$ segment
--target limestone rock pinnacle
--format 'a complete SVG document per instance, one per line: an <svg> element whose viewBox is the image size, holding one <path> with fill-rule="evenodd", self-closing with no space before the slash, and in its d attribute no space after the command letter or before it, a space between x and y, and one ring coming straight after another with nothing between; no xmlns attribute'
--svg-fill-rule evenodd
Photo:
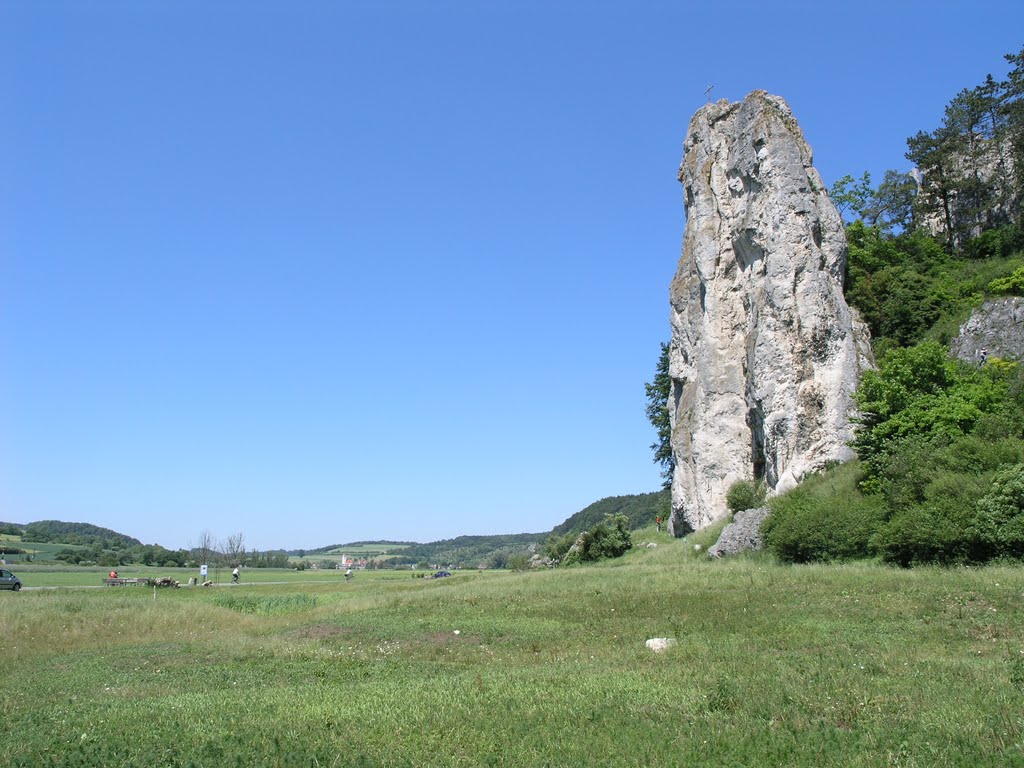
<svg viewBox="0 0 1024 768"><path fill-rule="evenodd" d="M670 288L672 337L670 352L672 443L676 462L672 485L673 512L669 527L677 535L706 525L726 515L725 493L736 480L760 480L776 493L787 489L830 461L851 459L853 396L861 369L871 363L866 326L856 320L841 294L847 250L842 221L812 163L812 154L785 100L756 90L738 104L722 100L699 109L690 122L679 178L683 185L687 220L680 263Z"/></svg>

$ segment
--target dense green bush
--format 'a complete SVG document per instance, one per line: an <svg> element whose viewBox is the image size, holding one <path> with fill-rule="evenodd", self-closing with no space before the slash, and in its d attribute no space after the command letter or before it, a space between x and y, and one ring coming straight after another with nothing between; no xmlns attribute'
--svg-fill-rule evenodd
<svg viewBox="0 0 1024 768"><path fill-rule="evenodd" d="M904 441L899 450L888 455L879 463L878 484L888 509L896 511L930 500L957 495L965 489L974 494L972 499L976 500L985 492L995 471L1004 465L1017 463L1024 460L1024 442L1015 437L999 437L973 434L952 440L930 440L923 435Z"/></svg>
<svg viewBox="0 0 1024 768"><path fill-rule="evenodd" d="M525 571L529 569L530 559L528 555L524 553L514 553L507 558L506 567L511 570L516 571Z"/></svg>
<svg viewBox="0 0 1024 768"><path fill-rule="evenodd" d="M820 561L846 560L871 556L871 540L884 521L884 503L879 495L864 495L856 488L862 472L859 463L850 463L808 478L796 488L768 501L771 512L762 529L767 549L786 562L801 563Z"/></svg>
<svg viewBox="0 0 1024 768"><path fill-rule="evenodd" d="M865 464L867 490L879 490L878 476L882 465L891 456L903 450L908 441L950 441L969 434L985 414L994 414L1004 410L1013 373L988 366L980 370L950 358L944 348L935 342L928 341L906 349L894 348L880 358L878 370L865 372L855 397L863 415L853 446Z"/></svg>
<svg viewBox="0 0 1024 768"><path fill-rule="evenodd" d="M984 563L997 558L1019 558L1024 556L1024 464L1012 464L994 472L990 470L980 472L960 471L940 467L933 472L934 476L921 490L919 501L898 509L876 537L875 546L885 561L907 566L925 563L952 564Z"/></svg>
<svg viewBox="0 0 1024 768"><path fill-rule="evenodd" d="M992 557L1024 558L1024 464L1017 464L1001 470L995 477L988 493L977 502L977 512L971 532L989 550Z"/></svg>
<svg viewBox="0 0 1024 768"><path fill-rule="evenodd" d="M764 502L766 494L766 489L763 483L746 480L740 480L731 485L726 494L726 504L731 513L760 507Z"/></svg>
<svg viewBox="0 0 1024 768"><path fill-rule="evenodd" d="M908 567L912 565L930 563L947 564L968 560L964 553L965 543L960 535L963 529L957 520L944 515L942 511L926 505L917 505L898 512L879 532L874 541L875 548L885 561Z"/></svg>
<svg viewBox="0 0 1024 768"><path fill-rule="evenodd" d="M577 536L572 533L566 533L561 535L553 533L544 540L542 547L544 554L552 560L561 561L575 542Z"/></svg>
<svg viewBox="0 0 1024 768"><path fill-rule="evenodd" d="M573 548L568 551L561 562L566 565L576 564L621 556L632 547L629 517L620 515L607 515L604 520L579 536Z"/></svg>

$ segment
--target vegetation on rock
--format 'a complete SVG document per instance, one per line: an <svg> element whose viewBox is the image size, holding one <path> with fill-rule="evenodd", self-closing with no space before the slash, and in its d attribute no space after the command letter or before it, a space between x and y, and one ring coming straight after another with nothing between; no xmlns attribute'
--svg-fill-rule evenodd
<svg viewBox="0 0 1024 768"><path fill-rule="evenodd" d="M622 514L607 514L603 520L588 530L581 533L560 557L562 565L575 565L605 559L620 557L632 548L629 517Z"/></svg>
<svg viewBox="0 0 1024 768"><path fill-rule="evenodd" d="M870 177L840 179L831 191L837 203L859 217L847 227L849 253L845 292L870 327L879 368L863 375L856 397L862 415L854 445L860 461L811 477L795 490L769 501L772 513L764 529L766 546L785 562L803 562L875 557L898 565L981 563L1024 555L1024 368L1017 362L988 358L969 364L949 356L948 343L973 309L994 295L1024 295L1024 237L1020 208L1024 163L1024 51L1007 58L1013 68L1003 83L990 78L975 89L962 91L947 107L943 125L931 133L922 132L908 140L908 156L924 174L919 190L891 171L877 190L870 187Z"/></svg>

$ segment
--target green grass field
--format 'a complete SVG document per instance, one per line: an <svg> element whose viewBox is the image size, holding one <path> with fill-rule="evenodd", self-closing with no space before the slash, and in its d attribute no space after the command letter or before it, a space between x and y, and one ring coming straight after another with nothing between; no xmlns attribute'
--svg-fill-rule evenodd
<svg viewBox="0 0 1024 768"><path fill-rule="evenodd" d="M902 571L871 565L783 567L761 557L709 563L686 543L642 531L637 540L657 539L657 549L638 549L617 562L586 568L525 573L460 573L442 580L412 579L409 573L361 572L354 581L164 590L118 589L1 592L0 763L13 766L592 766L820 766L1024 766L1024 570L1016 567ZM660 656L644 648L646 638L674 636L679 644Z"/></svg>
<svg viewBox="0 0 1024 768"><path fill-rule="evenodd" d="M52 560L55 555L65 549L80 550L86 548L79 545L75 545L59 543L46 543L22 541L20 536L5 534L0 536L0 552L2 552L5 544L11 547L19 549L31 556L48 560ZM10 560L17 562L23 560L24 554L10 556Z"/></svg>

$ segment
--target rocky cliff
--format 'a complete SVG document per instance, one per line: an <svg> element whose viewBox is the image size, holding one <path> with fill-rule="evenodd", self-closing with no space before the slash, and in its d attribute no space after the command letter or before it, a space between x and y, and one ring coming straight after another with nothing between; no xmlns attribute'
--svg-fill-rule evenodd
<svg viewBox="0 0 1024 768"><path fill-rule="evenodd" d="M672 440L676 464L672 484L672 531L677 535L725 516L725 494L731 483L742 479L763 481L772 491L783 491L830 461L851 459L853 392L870 355L866 327L855 320L841 293L847 248L842 223L812 162L812 154L789 108L781 98L757 90L738 104L722 100L699 109L690 122L679 178L684 188L686 220L682 257L671 285L672 339L670 353Z"/></svg>
<svg viewBox="0 0 1024 768"><path fill-rule="evenodd" d="M989 300L973 311L969 319L961 326L958 336L951 342L951 351L953 355L967 362L976 364L981 362L983 349L987 358L1000 358L1016 361L1024 360L1024 298L1018 297Z"/></svg>

